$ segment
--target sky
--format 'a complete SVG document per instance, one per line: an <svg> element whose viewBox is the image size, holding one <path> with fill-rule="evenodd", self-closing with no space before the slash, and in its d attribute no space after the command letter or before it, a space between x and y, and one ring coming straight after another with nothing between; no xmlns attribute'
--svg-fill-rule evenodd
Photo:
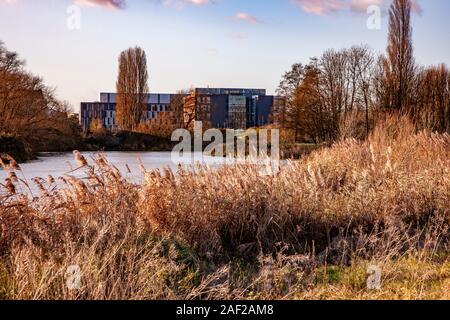
<svg viewBox="0 0 450 320"><path fill-rule="evenodd" d="M47 85L54 87L58 98L69 102L77 112L81 101L97 101L100 92L114 92L118 66L117 60L121 51L133 46L141 46L147 52L150 92L168 93L192 87L242 87L267 89L269 94L274 93L282 75L295 62L307 63L309 58L319 56L328 48L338 49L366 43L378 53L384 53L387 39L387 10L390 0L0 0L0 38L10 50L18 52L27 63L27 70L44 78ZM449 39L450 21L450 0L414 0L413 33L416 60L419 64L428 65L443 63L450 64L450 43ZM376 11L366 11L373 4L380 10L380 29L367 22L378 22Z"/></svg>

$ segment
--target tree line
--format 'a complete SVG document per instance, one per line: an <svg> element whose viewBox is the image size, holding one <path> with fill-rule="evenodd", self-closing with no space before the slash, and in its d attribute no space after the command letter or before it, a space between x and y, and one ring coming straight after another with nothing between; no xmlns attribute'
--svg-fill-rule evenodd
<svg viewBox="0 0 450 320"><path fill-rule="evenodd" d="M413 53L411 18L412 4L410 0L393 0L389 12L389 27L387 53L378 56L368 46L362 45L340 50L329 49L318 58L313 58L306 64L296 63L283 76L278 89L278 94L286 97L286 104L284 126L293 130L297 141L307 139L317 142L331 141L344 137L364 138L368 135L376 120L382 114L396 112L409 115L419 130L425 129L440 132L450 133L450 74L447 66L443 64L437 66L421 67L416 64Z"/></svg>
<svg viewBox="0 0 450 320"><path fill-rule="evenodd" d="M0 138L2 142L0 146L0 153L10 150L2 150L5 145L3 141L14 139L16 144L21 144L27 151L28 155L41 151L52 151L73 150L81 142L81 130L79 125L78 118L71 116L71 109L68 103L60 101L55 97L54 90L46 85L43 79L26 71L24 61L20 59L17 53L9 51L0 40Z"/></svg>

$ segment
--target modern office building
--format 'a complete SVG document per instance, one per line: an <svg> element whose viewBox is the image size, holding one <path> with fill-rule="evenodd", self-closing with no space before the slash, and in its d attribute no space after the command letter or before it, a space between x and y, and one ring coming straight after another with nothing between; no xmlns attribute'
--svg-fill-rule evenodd
<svg viewBox="0 0 450 320"><path fill-rule="evenodd" d="M184 109L184 120L188 127L192 127L192 120L203 121L203 127L228 128L243 129L262 126L271 123L271 119L275 117L274 111L279 112L282 101L279 97L266 95L266 90L262 89L209 88L195 88L191 94L185 98Z"/></svg>
<svg viewBox="0 0 450 320"><path fill-rule="evenodd" d="M266 90L262 89L203 88L195 88L190 95L183 96L182 103L179 114L175 114L175 110L171 110L171 103L177 95L156 93L147 95L147 106L144 121L161 118L161 114L168 115L172 118L176 118L174 123L184 124L185 127L192 128L194 121L203 121L203 128L226 128L243 129L262 126L272 123L279 122L280 116L284 111L284 98L266 95ZM96 102L82 102L80 110L80 121L84 131L88 132L92 121L99 118L106 129L113 130L117 128L116 121L116 93L100 93L100 100Z"/></svg>
<svg viewBox="0 0 450 320"><path fill-rule="evenodd" d="M96 102L82 102L80 106L80 122L83 129L86 133L88 131L91 123L95 119L100 119L107 130L114 130L116 127L116 101L117 93L100 93L100 100ZM148 94L147 99L146 110L144 116L144 121L158 118L158 114L162 112L170 112L170 103L174 95L170 94L165 94L158 93L154 94Z"/></svg>

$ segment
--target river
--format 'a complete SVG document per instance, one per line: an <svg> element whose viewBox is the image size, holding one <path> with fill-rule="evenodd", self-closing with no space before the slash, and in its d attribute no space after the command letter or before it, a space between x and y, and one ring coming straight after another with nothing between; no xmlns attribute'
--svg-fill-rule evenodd
<svg viewBox="0 0 450 320"><path fill-rule="evenodd" d="M147 170L170 168L176 170L179 164L183 165L187 167L193 164L192 157L187 156L172 159L171 152L104 152L109 163L117 167L124 176L139 184L143 177L139 166L140 160ZM49 174L55 178L62 176L77 168L78 166L72 153L50 153L46 154L40 154L37 160L35 160L20 164L21 172L17 172L18 177L29 182L36 177L41 177L45 179ZM223 159L211 157L202 157L199 162L215 168L223 163ZM93 164L93 159L97 153L93 152L82 152L88 163ZM5 170L0 169L0 182L4 181L8 174ZM78 170L69 174L79 176L83 176L83 170ZM132 174L127 171L127 164Z"/></svg>

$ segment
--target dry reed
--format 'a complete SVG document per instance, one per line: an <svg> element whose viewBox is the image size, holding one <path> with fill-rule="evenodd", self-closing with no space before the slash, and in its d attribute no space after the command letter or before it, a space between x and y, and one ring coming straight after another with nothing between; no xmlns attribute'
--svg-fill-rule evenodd
<svg viewBox="0 0 450 320"><path fill-rule="evenodd" d="M393 298L448 298L450 273L449 248L450 196L450 136L422 132L416 133L408 120L391 118L378 125L366 141L346 140L314 153L299 161L289 161L274 176L260 175L257 167L247 163L213 170L206 167L145 172L145 181L141 186L129 182L100 154L90 163L78 152L74 153L85 176L79 179L69 173L56 181L52 176L34 181L40 191L40 196L29 197L27 182L16 177L21 168L13 162L3 167L11 173L0 191L0 298L25 299L260 299ZM365 288L366 267L372 262L382 266L384 288L373 293ZM69 290L66 284L68 266L79 265L81 272L81 286L76 290Z"/></svg>

